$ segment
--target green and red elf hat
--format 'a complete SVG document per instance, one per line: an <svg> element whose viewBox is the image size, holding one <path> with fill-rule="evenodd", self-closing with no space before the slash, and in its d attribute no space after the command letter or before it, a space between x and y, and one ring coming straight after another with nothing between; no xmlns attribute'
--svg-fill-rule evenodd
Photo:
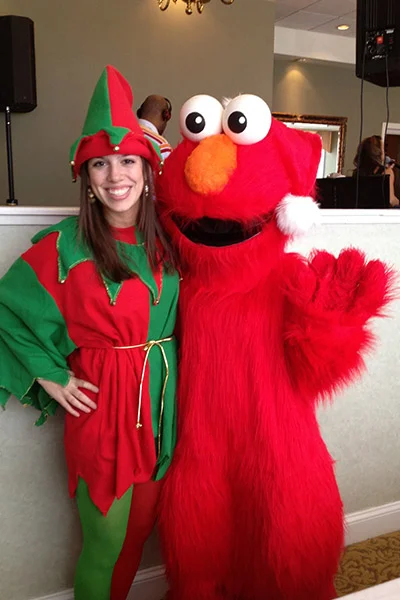
<svg viewBox="0 0 400 600"><path fill-rule="evenodd" d="M153 144L145 137L133 111L133 94L129 83L114 67L109 65L104 70L97 84L90 102L82 134L71 147L70 154L70 163L74 181L79 176L81 165L91 158L105 156L116 153L125 155L130 154L141 156L149 161L154 171L158 171L161 165L161 156Z"/></svg>

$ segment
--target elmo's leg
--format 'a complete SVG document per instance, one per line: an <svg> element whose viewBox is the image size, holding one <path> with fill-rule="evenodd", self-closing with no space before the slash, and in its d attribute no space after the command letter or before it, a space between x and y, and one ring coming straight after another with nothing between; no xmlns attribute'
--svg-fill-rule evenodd
<svg viewBox="0 0 400 600"><path fill-rule="evenodd" d="M331 461L326 452L322 453L320 443L315 443L314 462L305 461L301 466L302 452L296 453L297 461L291 464L288 453L282 465L270 461L267 453L263 454L261 447L256 450L257 463L251 462L251 456L242 456L241 465L237 465L237 484L232 492L235 529L233 560L229 577L226 581L230 600L236 596L243 600L330 600L336 597L333 583L343 545L343 515L342 504L334 477Z"/></svg>
<svg viewBox="0 0 400 600"><path fill-rule="evenodd" d="M177 456L165 481L160 503L160 511L159 528L170 589L168 600L212 600L221 599L221 585L224 581L228 569L232 538L229 488L217 459L203 464L187 455Z"/></svg>

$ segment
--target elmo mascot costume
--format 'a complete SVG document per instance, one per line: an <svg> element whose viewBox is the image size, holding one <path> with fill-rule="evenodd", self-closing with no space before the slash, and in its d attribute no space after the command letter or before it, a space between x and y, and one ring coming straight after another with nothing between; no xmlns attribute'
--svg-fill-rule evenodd
<svg viewBox="0 0 400 600"><path fill-rule="evenodd" d="M363 367L363 356L371 345L370 318L380 315L390 297L391 272L380 260L367 261L361 251L346 248L337 258L324 251L317 251L308 259L285 251L286 243L314 222L319 209L311 197L322 150L319 136L296 131L273 119L266 103L254 95L241 95L222 104L210 96L200 95L189 99L181 109L180 123L183 139L166 162L158 190L166 226L179 253L182 271L179 332L180 360L178 403L178 443L173 464L165 483L160 514L160 530L172 600L330 600L336 596L333 583L344 541L343 508L334 474L333 461L321 437L315 413L317 402L354 379Z"/></svg>

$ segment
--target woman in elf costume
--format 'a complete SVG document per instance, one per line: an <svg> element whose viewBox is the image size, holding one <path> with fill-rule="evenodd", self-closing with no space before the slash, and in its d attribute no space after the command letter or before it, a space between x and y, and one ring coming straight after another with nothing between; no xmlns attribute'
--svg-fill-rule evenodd
<svg viewBox="0 0 400 600"><path fill-rule="evenodd" d="M160 482L171 461L175 443L176 346L173 338L179 283L169 248L158 223L154 201L153 173L159 170L160 159L154 147L144 136L132 110L133 97L128 82L110 65L103 71L92 97L82 135L71 148L71 165L74 178L81 177L81 208L79 217L69 218L37 234L33 239L33 246L16 261L0 282L0 404L5 405L10 395L14 395L25 405L31 405L42 411L36 424L42 424L60 403L66 410L65 443L70 495L76 495L83 532L83 549L78 562L75 581L75 600L125 600L138 567L144 543L154 525Z"/></svg>

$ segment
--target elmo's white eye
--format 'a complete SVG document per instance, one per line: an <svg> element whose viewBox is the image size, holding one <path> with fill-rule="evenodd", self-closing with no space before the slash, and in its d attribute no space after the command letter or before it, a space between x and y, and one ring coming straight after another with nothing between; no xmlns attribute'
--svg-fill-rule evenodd
<svg viewBox="0 0 400 600"><path fill-rule="evenodd" d="M265 138L270 129L272 119L271 112L267 104L258 96L248 94L244 94L233 99L225 108L222 119L223 129L226 135L230 137L236 144L243 145L250 145L258 142Z"/></svg>
<svg viewBox="0 0 400 600"><path fill-rule="evenodd" d="M222 116L223 108L219 101L212 97L207 95L198 95L187 100L180 110L180 126L182 134L187 138L192 141L198 142L207 137L218 134L222 132Z"/></svg>

